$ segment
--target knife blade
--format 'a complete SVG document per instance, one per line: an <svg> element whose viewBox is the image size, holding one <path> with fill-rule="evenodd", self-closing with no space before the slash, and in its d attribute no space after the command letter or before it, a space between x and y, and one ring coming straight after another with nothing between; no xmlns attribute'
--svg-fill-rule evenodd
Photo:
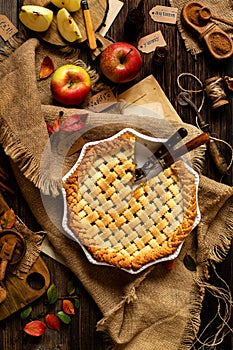
<svg viewBox="0 0 233 350"><path fill-rule="evenodd" d="M170 166L184 155L197 148L205 144L210 141L209 135L206 133L202 133L191 140L185 144L176 149L166 153L164 157L159 157L161 158L154 159L153 166L151 165L149 169L144 169L144 173L142 174L144 175L139 178L135 178L135 182L139 181L149 173L149 171L153 169L153 175L157 174L161 171L165 169Z"/></svg>
<svg viewBox="0 0 233 350"><path fill-rule="evenodd" d="M151 157L149 157L145 164L141 167L140 168L136 168L135 177L135 181L137 181L147 175L144 173L154 166L155 161L160 158L164 157L166 153L172 150L175 145L185 137L188 133L186 129L182 127L183 128L178 129L171 137L156 150Z"/></svg>
<svg viewBox="0 0 233 350"><path fill-rule="evenodd" d="M89 46L91 50L95 50L97 47L96 39L92 21L90 12L87 0L81 0L81 6L83 13L86 30Z"/></svg>

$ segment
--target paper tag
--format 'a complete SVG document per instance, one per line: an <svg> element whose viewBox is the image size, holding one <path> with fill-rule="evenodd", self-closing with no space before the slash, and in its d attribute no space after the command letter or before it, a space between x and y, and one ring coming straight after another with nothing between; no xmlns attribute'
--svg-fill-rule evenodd
<svg viewBox="0 0 233 350"><path fill-rule="evenodd" d="M18 30L8 18L4 15L1 15L0 13L0 36L4 39L2 40L6 41L12 37L12 36L18 32Z"/></svg>
<svg viewBox="0 0 233 350"><path fill-rule="evenodd" d="M166 46L166 42L160 30L155 32L150 34L146 36L141 38L138 43L138 48L141 52L148 53L153 52L157 46Z"/></svg>
<svg viewBox="0 0 233 350"><path fill-rule="evenodd" d="M176 24L178 8L157 5L151 9L149 13L153 21L154 20L156 22L168 23L172 24Z"/></svg>
<svg viewBox="0 0 233 350"><path fill-rule="evenodd" d="M105 109L113 103L117 102L116 98L110 88L107 88L92 96L89 102L89 104L88 108L95 112L100 112Z"/></svg>

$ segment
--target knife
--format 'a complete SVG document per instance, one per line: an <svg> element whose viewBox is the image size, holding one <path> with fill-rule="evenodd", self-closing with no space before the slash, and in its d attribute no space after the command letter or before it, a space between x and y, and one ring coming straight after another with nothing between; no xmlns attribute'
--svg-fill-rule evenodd
<svg viewBox="0 0 233 350"><path fill-rule="evenodd" d="M142 168L138 168L143 170L141 176L137 176L137 168L136 171L135 182L139 181L140 180L147 175L149 171L153 169L153 171L160 171L165 169L171 165L179 159L185 154L197 148L202 145L206 144L210 139L208 134L206 133L202 133L191 140L185 144L176 149L169 152L169 151L162 157L156 159L154 156L150 157L148 161L143 165ZM149 166L148 168L147 163L149 162Z"/></svg>
<svg viewBox="0 0 233 350"><path fill-rule="evenodd" d="M175 145L185 137L188 133L186 129L182 127L182 128L178 129L171 137L156 150L151 157L149 157L145 164L140 168L136 168L135 178L135 182L142 178L146 176L146 172L153 168L156 161L161 158L165 156L168 152L172 150Z"/></svg>
<svg viewBox="0 0 233 350"><path fill-rule="evenodd" d="M97 47L96 39L92 21L90 12L87 0L81 0L81 6L83 13L86 30L89 46L91 50L95 50Z"/></svg>

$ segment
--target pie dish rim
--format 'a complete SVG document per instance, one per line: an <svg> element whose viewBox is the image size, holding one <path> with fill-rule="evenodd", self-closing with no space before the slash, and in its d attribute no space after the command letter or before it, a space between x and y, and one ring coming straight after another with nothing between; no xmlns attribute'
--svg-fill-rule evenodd
<svg viewBox="0 0 233 350"><path fill-rule="evenodd" d="M70 170L62 177L62 184L64 185L69 177L74 173L76 169L82 161L85 156L86 150L91 147L103 142L110 141L116 139L120 136L128 132L143 140L148 141L155 143L162 143L166 142L167 138L157 138L145 135L131 128L125 128L120 131L113 135L113 136L96 141L90 141L84 145L77 160ZM62 185L62 193L64 208L63 212L62 223L63 233L70 239L78 243L82 249L86 256L89 262L95 265L102 266L117 267L106 262L101 262L96 260L91 254L86 247L82 244L77 236L68 225L68 220L67 216L68 210L68 204L66 198L66 191ZM119 269L123 270L131 274L137 274L140 272L153 265L173 260L179 256L181 249L183 245L184 241L177 247L174 253L147 263L140 268L136 270L119 267ZM193 224L192 231L191 229L190 234L193 230L199 223L201 219L201 216L198 204L198 194L199 176L197 172L188 164L184 162L186 169L194 175L194 182L196 189L196 207L197 213Z"/></svg>

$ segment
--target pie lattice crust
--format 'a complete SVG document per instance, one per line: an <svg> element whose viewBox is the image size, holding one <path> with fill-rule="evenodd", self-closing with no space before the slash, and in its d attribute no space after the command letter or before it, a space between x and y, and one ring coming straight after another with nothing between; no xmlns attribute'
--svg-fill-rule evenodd
<svg viewBox="0 0 233 350"><path fill-rule="evenodd" d="M64 182L67 204L67 224L79 241L90 253L97 262L103 262L117 267L136 271L145 265L160 258L172 255L192 230L197 213L196 188L193 173L189 172L181 159L157 175L140 183L137 187L133 187L136 166L134 158L136 136L127 131L113 140L107 140L87 149L83 158L74 171Z"/></svg>

